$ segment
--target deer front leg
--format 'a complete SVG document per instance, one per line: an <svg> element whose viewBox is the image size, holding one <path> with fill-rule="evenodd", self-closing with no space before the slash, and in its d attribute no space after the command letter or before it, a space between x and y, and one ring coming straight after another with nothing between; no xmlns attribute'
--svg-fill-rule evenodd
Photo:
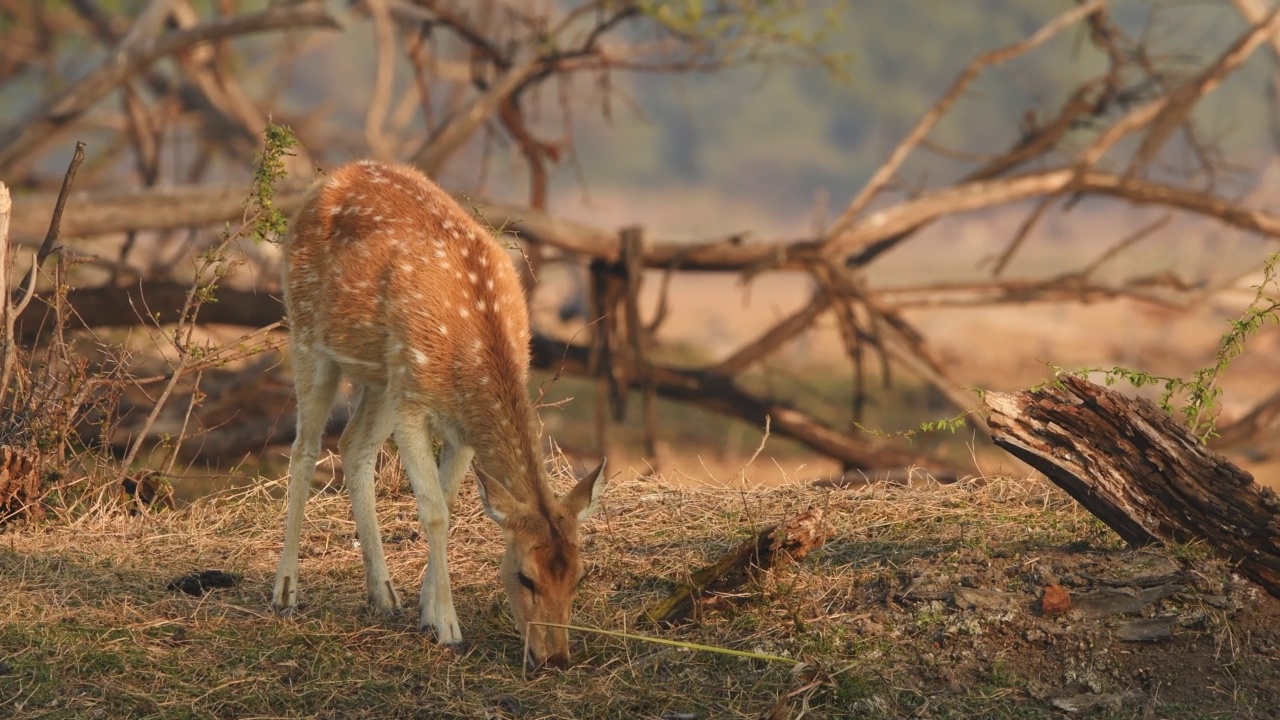
<svg viewBox="0 0 1280 720"><path fill-rule="evenodd" d="M449 512L438 468L435 461L427 421L421 410L407 405L398 412L396 427L396 439L402 461L414 492L420 521L427 536L429 555L420 596L420 623L422 628L433 627L440 643L454 645L462 642L462 636L451 592L447 558L447 539Z"/></svg>
<svg viewBox="0 0 1280 720"><path fill-rule="evenodd" d="M393 424L386 389L366 387L362 393L358 406L340 442L346 485L352 506L365 569L367 596L371 605L382 612L390 613L400 608L400 599L391 582L380 535L377 519L374 486L374 478L377 452L390 433Z"/></svg>
<svg viewBox="0 0 1280 720"><path fill-rule="evenodd" d="M299 545L304 512L325 423L334 398L339 377L339 368L333 362L308 351L303 345L294 343L294 367L297 398L297 421L296 434L290 455L284 544L276 575L272 597L272 606L279 611L289 611L296 605L297 595Z"/></svg>

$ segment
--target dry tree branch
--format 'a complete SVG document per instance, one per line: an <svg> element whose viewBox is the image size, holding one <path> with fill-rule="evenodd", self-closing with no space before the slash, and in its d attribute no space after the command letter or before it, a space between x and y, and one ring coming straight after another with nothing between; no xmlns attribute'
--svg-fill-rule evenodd
<svg viewBox="0 0 1280 720"><path fill-rule="evenodd" d="M365 117L364 130L366 142L376 158L384 160L391 160L395 154L392 143L386 136L384 128L393 91L395 48L395 34L386 0L363 0L372 18L377 58L373 91Z"/></svg>
<svg viewBox="0 0 1280 720"><path fill-rule="evenodd" d="M1144 128L1151 128L1125 174L1126 179L1136 174L1154 155L1177 127L1181 124L1196 102L1216 89L1227 75L1242 65L1254 51L1280 28L1280 7L1276 7L1262 22L1240 37L1212 63L1199 74L1178 87L1131 111L1116 121L1078 157L1078 166L1087 169L1092 168L1123 138Z"/></svg>
<svg viewBox="0 0 1280 720"><path fill-rule="evenodd" d="M12 357L16 352L14 325L16 318L16 313L11 305L9 291L10 259L10 236L9 231L12 206L10 191L4 183L0 181L0 326L5 334L0 339L0 354L4 355L0 363L0 379L4 380L0 387L0 403L2 403L7 393L8 382L14 361Z"/></svg>
<svg viewBox="0 0 1280 720"><path fill-rule="evenodd" d="M997 258L992 271L992 277L1000 277L1014 255L1022 246L1032 230L1039 222L1048 210L1061 195L1054 193L1041 199L1020 225L1013 238Z"/></svg>
<svg viewBox="0 0 1280 720"><path fill-rule="evenodd" d="M38 153L51 139L57 131L74 121L103 97L135 74L157 60L202 43L229 37L288 28L309 27L338 28L337 23L322 7L310 4L276 5L257 13L213 20L189 29L170 32L151 41L132 43L126 38L109 61L65 90L28 113L12 126L0 132L0 170L7 170Z"/></svg>
<svg viewBox="0 0 1280 720"><path fill-rule="evenodd" d="M919 225L946 215L985 208L1065 191L1100 194L1142 205L1158 205L1176 208L1217 219L1233 226L1280 239L1280 216L1240 205L1219 196L1163 183L1098 171L1079 171L1073 168L1060 168L991 180L966 183L925 193L918 197L876 212L851 226L843 235L823 248L823 255L835 257L913 229Z"/></svg>
<svg viewBox="0 0 1280 720"><path fill-rule="evenodd" d="M421 148L411 158L412 162L420 167L429 175L437 175L445 162L491 118L505 101L535 75L539 67L538 60L531 60L512 68L500 76L499 80L443 124Z"/></svg>
<svg viewBox="0 0 1280 720"><path fill-rule="evenodd" d="M1166 183L1093 171L1078 176L1074 168L1059 168L1029 174L965 183L927 193L878 211L854 223L839 243L822 249L834 256L843 255L845 239L855 247L870 247L946 215L1020 201L1070 190L1077 193L1104 195L1136 204L1167 207L1214 219L1232 227L1280 240L1280 215L1243 205L1227 198ZM221 223L238 218L243 210L242 188L231 186L203 186L153 190L78 194L64 221L64 234L79 237L136 230L156 230ZM687 242L655 240L645 248L644 264L647 268L737 272L766 263L770 268L802 269L815 258L818 243L812 240L749 244L739 234L691 245ZM527 208L458 195L464 205L476 207L492 225L516 227L523 238L575 254L615 263L621 258L617 234ZM11 234L19 242L37 233L55 202L49 193L31 193L14 198ZM275 205L287 213L301 205L303 188L281 188Z"/></svg>
<svg viewBox="0 0 1280 720"><path fill-rule="evenodd" d="M79 168L84 159L84 142L77 142L56 201L47 233L17 291L18 301L12 305L8 292L1 300L5 305L5 322L3 342L3 358L0 362L0 406L6 397L16 364L15 324L18 317L25 311L34 295L38 273L45 260L55 250L68 195ZM7 267L9 213L6 212L4 240L0 250L5 253Z"/></svg>
<svg viewBox="0 0 1280 720"><path fill-rule="evenodd" d="M1022 305L1033 303L1059 303L1074 302L1086 304L1125 298L1172 310L1184 310L1189 306L1189 302L1172 300L1165 296L1152 291L1160 286L1178 292L1186 292L1186 288L1171 284L1166 276L1155 282L1109 286L1084 281L1078 271L1045 280L1026 280L941 283L922 286L877 288L876 299L884 308L894 311L917 309Z"/></svg>
<svg viewBox="0 0 1280 720"><path fill-rule="evenodd" d="M819 290L814 293L808 303L794 313L784 318L753 340L745 344L727 358L709 368L710 372L728 376L736 375L748 367L780 349L786 343L812 326L815 321L831 307L832 297L827 291Z"/></svg>
<svg viewBox="0 0 1280 720"><path fill-rule="evenodd" d="M956 79L949 90L922 116L915 126L894 150L887 161L877 170L832 225L827 237L834 241L890 182L907 158L926 137L983 70L1005 62L1039 47L1064 29L1105 7L1105 0L1091 0L1058 16L1025 40L1005 47L984 53L975 58Z"/></svg>
<svg viewBox="0 0 1280 720"><path fill-rule="evenodd" d="M1166 213L1161 217L1139 228L1113 245L1084 267L1077 274L1084 279L1091 276L1105 263L1130 247L1155 233L1169 223L1172 219L1172 213Z"/></svg>
<svg viewBox="0 0 1280 720"><path fill-rule="evenodd" d="M1140 146L1134 155L1125 173L1126 177L1131 177L1141 172L1156 156L1171 137L1185 122L1199 100L1217 88L1231 71L1242 65L1258 46L1273 36L1280 27L1280 7L1277 7L1249 33L1245 34L1214 63L1197 77L1165 94L1163 105L1153 119ZM1198 147L1193 141L1192 147Z"/></svg>

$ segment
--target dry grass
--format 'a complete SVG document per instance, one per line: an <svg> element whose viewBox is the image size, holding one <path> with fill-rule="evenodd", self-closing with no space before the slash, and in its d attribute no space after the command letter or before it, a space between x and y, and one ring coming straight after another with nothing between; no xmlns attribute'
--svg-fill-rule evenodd
<svg viewBox="0 0 1280 720"><path fill-rule="evenodd" d="M719 607L700 623L654 633L667 638L802 659L804 666L695 652L599 635L573 634L576 666L566 672L523 678L518 661L521 649L496 580L500 538L496 527L481 515L473 492L464 493L451 535L452 586L470 652L458 658L414 629L415 611L384 619L364 609L362 571L347 499L336 492L313 497L305 524L298 612L284 619L267 610L283 511L269 482L247 493L211 499L178 511L132 516L107 507L64 522L8 531L0 543L0 707L18 717L526 717L900 717L1052 717L1054 712L1025 693L1026 677L1014 672L968 688L928 687L929 673L946 663L933 638L933 603L902 614L896 598L923 575L967 561L990 566L1001 558L1024 570L1070 543L1113 553L1113 536L1061 494L1039 482L995 479L937 488L874 487L854 492L792 486L763 490L701 490L619 476L610 487L605 510L584 528L583 546L593 573L580 597L575 624L627 632L644 605L662 597L672 582L759 529L816 503L838 530L832 540L802 566L777 573L752 589L753 597ZM413 609L426 551L409 495L384 488L379 503L391 572L407 606ZM195 569L224 569L242 577L236 587L196 598L165 590L166 581ZM1010 572L1004 588L1024 587L1028 578Z"/></svg>

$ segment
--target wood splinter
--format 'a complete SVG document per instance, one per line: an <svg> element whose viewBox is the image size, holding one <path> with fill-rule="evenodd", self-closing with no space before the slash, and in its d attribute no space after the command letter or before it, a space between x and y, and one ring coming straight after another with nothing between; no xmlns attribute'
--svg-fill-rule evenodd
<svg viewBox="0 0 1280 720"><path fill-rule="evenodd" d="M832 529L823 519L822 509L813 507L779 524L766 528L721 557L713 564L693 572L688 582L680 584L668 597L644 610L637 622L642 625L674 624L694 615L700 605L706 604L716 596L734 591L777 565L801 561L812 551L822 546L831 535Z"/></svg>

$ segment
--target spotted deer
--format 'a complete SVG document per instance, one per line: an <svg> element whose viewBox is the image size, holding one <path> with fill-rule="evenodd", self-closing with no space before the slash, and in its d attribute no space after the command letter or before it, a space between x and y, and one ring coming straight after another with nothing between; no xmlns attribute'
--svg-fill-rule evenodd
<svg viewBox="0 0 1280 720"><path fill-rule="evenodd" d="M389 576L376 517L373 469L379 448L392 432L414 494L430 552L420 594L420 626L433 628L440 643L459 644L462 638L450 588L446 547L448 525L464 475L475 459L478 492L485 513L500 526L506 547L499 572L518 629L525 637L527 665L565 667L569 659L567 631L530 622L569 624L573 595L585 572L578 546L579 523L593 512L605 484L604 462L559 500L552 494L541 454L535 413L527 388L530 337L528 311L519 277L508 255L489 232L424 175L411 167L364 161L343 166L312 188L284 244L283 275L297 397L297 433L291 452L284 546L274 584L272 604L283 612L295 607L301 523L323 431L341 375L361 387L361 395L339 445L362 555L369 603L383 611L395 611L401 602ZM433 452L433 434L444 442L439 468Z"/></svg>

